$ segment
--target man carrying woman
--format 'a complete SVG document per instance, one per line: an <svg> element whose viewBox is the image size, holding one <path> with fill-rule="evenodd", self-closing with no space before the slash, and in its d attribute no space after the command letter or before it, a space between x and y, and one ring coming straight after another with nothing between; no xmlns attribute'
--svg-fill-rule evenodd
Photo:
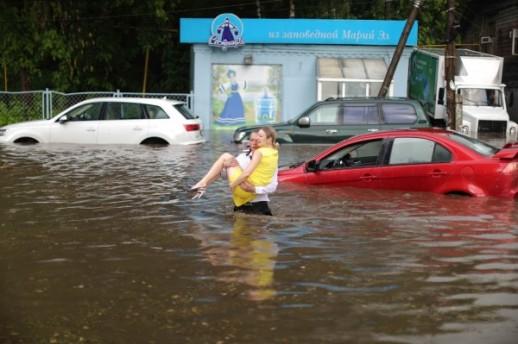
<svg viewBox="0 0 518 344"><path fill-rule="evenodd" d="M234 211L259 214L272 215L267 203L256 206L251 206L256 195L253 191L269 185L276 176L278 164L278 151L276 141L276 133L274 129L270 127L263 127L257 132L253 145L256 144L257 149L253 150L251 162L244 168L241 167L237 159L229 153L224 153L220 156L201 180L191 188L198 193L193 198L199 198L205 192L206 188L220 176L222 171L226 169L229 182L235 207Z"/></svg>
<svg viewBox="0 0 518 344"><path fill-rule="evenodd" d="M241 212L250 214L267 215L272 215L269 205L269 199L268 194L275 192L278 184L277 169L273 174L272 180L267 186L255 186L247 181L243 182L240 186L243 190L254 193L256 195L255 199L239 207L234 207L234 212ZM250 164L252 157L254 151L258 149L257 138L258 134L257 131L253 131L250 135L249 142L249 149L239 154L236 158L241 168L244 169Z"/></svg>

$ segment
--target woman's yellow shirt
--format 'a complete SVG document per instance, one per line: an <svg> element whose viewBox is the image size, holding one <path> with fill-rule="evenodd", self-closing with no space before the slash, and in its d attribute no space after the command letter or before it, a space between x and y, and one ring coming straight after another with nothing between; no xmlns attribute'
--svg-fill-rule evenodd
<svg viewBox="0 0 518 344"><path fill-rule="evenodd" d="M273 148L263 147L258 149L262 156L259 163L247 180L255 186L265 186L271 183L274 174L278 166L278 150ZM233 201L236 206L240 206L253 200L257 196L253 193L248 192L239 187L234 188L233 197ZM231 183L238 178L243 171L241 168L230 168L229 179Z"/></svg>

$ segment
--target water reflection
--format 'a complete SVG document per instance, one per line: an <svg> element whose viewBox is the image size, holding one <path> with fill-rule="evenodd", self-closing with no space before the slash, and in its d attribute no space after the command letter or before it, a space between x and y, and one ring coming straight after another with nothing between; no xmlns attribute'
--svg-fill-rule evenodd
<svg viewBox="0 0 518 344"><path fill-rule="evenodd" d="M230 232L216 232L208 230L197 231L194 235L200 242L202 250L210 264L226 268L217 276L217 280L227 283L243 283L249 287L244 292L244 296L251 300L261 301L269 299L275 296L274 283L274 271L276 259L279 249L268 231L264 229L267 223L264 217L236 214L233 223L233 227Z"/></svg>

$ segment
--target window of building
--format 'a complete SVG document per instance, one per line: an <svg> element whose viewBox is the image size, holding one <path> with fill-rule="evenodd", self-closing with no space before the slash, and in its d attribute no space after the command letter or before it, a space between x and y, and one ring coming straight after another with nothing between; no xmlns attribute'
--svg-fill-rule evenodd
<svg viewBox="0 0 518 344"><path fill-rule="evenodd" d="M332 97L352 97L377 96L387 70L387 66L384 59L357 59L327 58L319 58L317 64L317 83L318 101ZM389 95L393 95L393 84L389 89Z"/></svg>

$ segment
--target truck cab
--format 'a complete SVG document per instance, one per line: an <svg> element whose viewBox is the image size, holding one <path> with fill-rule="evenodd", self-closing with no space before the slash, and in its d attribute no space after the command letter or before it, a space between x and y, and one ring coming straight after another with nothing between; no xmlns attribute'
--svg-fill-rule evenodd
<svg viewBox="0 0 518 344"><path fill-rule="evenodd" d="M496 56L467 49L457 49L455 83L457 111L461 112L462 120L459 125L459 131L469 136L487 141L498 140L508 142L517 140L518 130L518 124L510 120L505 101L502 79L503 58ZM434 125L446 126L448 121L446 107L444 49L416 49L412 54L409 65L408 97L419 101L423 106L427 115Z"/></svg>
<svg viewBox="0 0 518 344"><path fill-rule="evenodd" d="M483 140L490 140L493 138L506 138L506 141L515 141L517 138L518 125L514 122L509 120L509 116L507 111L504 94L504 86L496 87L490 87L482 85L458 85L456 91L459 98L458 102L462 103L462 123L460 126L460 131L472 137L476 137Z"/></svg>

